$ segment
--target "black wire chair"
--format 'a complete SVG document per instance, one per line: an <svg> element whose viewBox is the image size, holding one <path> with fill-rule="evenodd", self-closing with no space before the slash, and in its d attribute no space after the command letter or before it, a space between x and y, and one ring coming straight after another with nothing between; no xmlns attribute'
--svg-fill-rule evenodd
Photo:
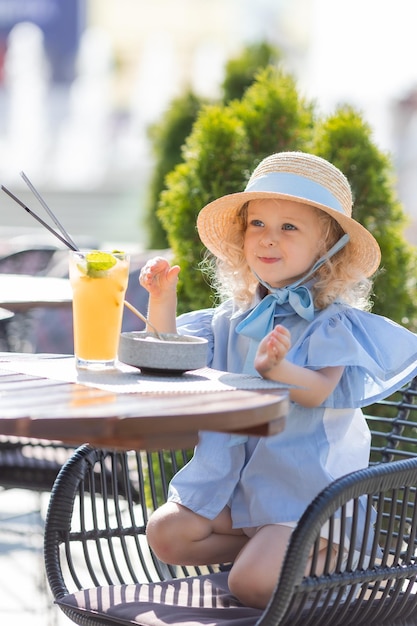
<svg viewBox="0 0 417 626"><path fill-rule="evenodd" d="M13 274L46 275L54 257L61 252L56 247L50 246L39 246L41 247L28 248L22 249L0 257L0 274ZM6 349L13 352L33 352L34 326L36 322L37 311L17 312L10 321L7 330L7 345Z"/></svg>
<svg viewBox="0 0 417 626"><path fill-rule="evenodd" d="M61 468L72 455L76 448L72 446L68 446L61 443L25 438L0 436L0 486L6 489L22 489L39 492L50 492Z"/></svg>
<svg viewBox="0 0 417 626"><path fill-rule="evenodd" d="M44 552L47 577L55 602L70 619L83 626L133 625L162 626L169 624L246 626L334 626L344 625L416 626L417 620L417 400L417 378L390 399L373 406L369 421L372 432L372 459L369 468L342 477L323 490L306 510L293 533L279 580L265 611L243 606L230 594L227 585L227 564L200 568L167 565L160 563L146 542L146 525L150 513L165 501L169 479L189 459L190 451L114 452L81 446L61 470L53 488L45 528ZM322 526L329 534L328 552L324 568L316 563ZM334 537L347 537L349 542L341 541L337 553L331 546ZM312 553L310 571L305 575L306 565ZM104 477L109 472L113 480Z"/></svg>
<svg viewBox="0 0 417 626"><path fill-rule="evenodd" d="M65 446L59 442L49 442L33 439L0 436L0 486L1 490L16 489L22 489L36 492L40 495L44 492L50 492L56 477L62 466L70 457L75 450L75 446ZM33 351L34 327L37 312L21 313L13 313L0 309L0 352ZM52 246L41 246L32 248L26 248L4 256L0 258L0 273L13 274L45 275L56 257L63 252ZM41 505L39 500L38 510L32 512L40 516Z"/></svg>
<svg viewBox="0 0 417 626"><path fill-rule="evenodd" d="M72 455L77 448L60 443L19 437L6 437L0 435L0 495L12 489L28 491L35 495L21 500L27 504L23 509L19 506L19 513L1 517L0 530L15 534L35 534L43 532L44 519L42 514L43 506L43 494L51 492L55 480L61 468ZM27 524L16 523L25 519Z"/></svg>

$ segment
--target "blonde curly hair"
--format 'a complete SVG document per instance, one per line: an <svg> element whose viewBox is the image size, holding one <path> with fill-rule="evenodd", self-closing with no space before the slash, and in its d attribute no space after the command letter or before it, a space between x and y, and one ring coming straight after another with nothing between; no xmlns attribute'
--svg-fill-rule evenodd
<svg viewBox="0 0 417 626"><path fill-rule="evenodd" d="M229 223L221 244L223 258L214 257L211 253L207 252L200 266L201 270L208 276L219 301L232 298L238 307L243 310L251 306L259 282L250 268L244 254L244 240L247 224L248 202L246 202L236 214L236 219ZM372 304L370 299L372 287L372 281L364 276L352 258L353 252L348 244L322 265L315 273L316 280L312 288L312 292L315 308L322 310L337 300L364 310L369 310ZM319 251L319 259L327 251L343 236L344 232L340 225L328 214L315 207L307 205L316 214L322 225L322 239Z"/></svg>

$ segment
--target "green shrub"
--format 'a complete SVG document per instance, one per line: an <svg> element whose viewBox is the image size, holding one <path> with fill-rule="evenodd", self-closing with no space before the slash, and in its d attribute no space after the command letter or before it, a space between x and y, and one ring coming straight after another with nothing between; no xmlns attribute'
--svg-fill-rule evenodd
<svg viewBox="0 0 417 626"><path fill-rule="evenodd" d="M388 317L413 329L417 328L416 311L416 274L417 262L416 249L405 240L403 232L407 222L406 216L394 193L393 167L388 156L380 151L372 141L370 127L362 118L360 114L347 105L340 108L332 115L316 124L313 152L332 162L344 172L351 184L354 200L354 217L366 227L377 239L381 248L382 262L374 283L374 312Z"/></svg>
<svg viewBox="0 0 417 626"><path fill-rule="evenodd" d="M265 41L247 45L236 57L229 59L225 66L225 77L222 86L223 97L222 99L224 104L232 100L241 98L246 90L254 81L256 75L261 69L272 65L276 65L280 59L281 55L280 50Z"/></svg>
<svg viewBox="0 0 417 626"><path fill-rule="evenodd" d="M248 150L246 133L242 124L231 111L226 111L220 106L208 106L202 110L184 148L184 162L178 165L167 177L167 189L162 192L158 215L169 236L169 243L176 261L180 262L182 270L178 289L179 297L179 310L187 310L191 306L198 308L212 305L211 292L202 275L197 269L202 257L203 248L196 230L196 217L201 207L222 193L230 193L241 187L245 174L246 157Z"/></svg>
<svg viewBox="0 0 417 626"><path fill-rule="evenodd" d="M198 112L204 101L190 91L186 91L182 96L174 99L160 121L149 128L148 133L155 163L149 185L147 203L145 209L145 225L147 232L147 246L151 249L163 249L168 247L168 243L166 233L156 215L156 211L160 194L165 185L165 177L181 160L181 147L190 132Z"/></svg>
<svg viewBox="0 0 417 626"><path fill-rule="evenodd" d="M176 165L182 161L182 147L202 106L210 103L194 94L191 90L187 89L184 94L173 100L160 120L149 128L148 135L155 164L148 190L145 211L144 225L147 232L147 248L162 249L168 247L167 235L157 213L157 209L160 196L165 187L165 177ZM252 84L258 71L272 63L276 63L280 55L276 48L267 43L255 43L244 48L238 56L228 61L225 67L225 77L222 87L223 94L220 104L233 99L241 98L246 89Z"/></svg>

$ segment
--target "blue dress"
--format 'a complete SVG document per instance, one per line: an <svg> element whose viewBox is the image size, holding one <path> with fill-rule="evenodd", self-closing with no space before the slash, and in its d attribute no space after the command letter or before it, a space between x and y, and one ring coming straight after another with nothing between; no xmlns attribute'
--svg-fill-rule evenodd
<svg viewBox="0 0 417 626"><path fill-rule="evenodd" d="M297 314L288 304L276 305L274 324L281 324L290 330L292 346L287 356L288 360L300 366L316 369L332 366L344 366L344 372L337 387L321 406L309 409L292 402L284 432L267 438L241 437L219 433L203 432L191 460L171 481L168 499L179 503L209 519L214 519L226 505L230 506L234 528L256 527L267 524L297 521L308 505L323 488L338 477L369 465L370 433L360 407L370 404L390 394L417 373L417 336L389 319L342 304L334 303L324 310L315 311L313 322L308 322ZM252 340L236 331L236 327L251 311L235 311L230 300L216 308L197 311L180 316L177 323L179 333L205 337L209 343L209 365L214 368L237 373L250 370L246 361Z"/></svg>

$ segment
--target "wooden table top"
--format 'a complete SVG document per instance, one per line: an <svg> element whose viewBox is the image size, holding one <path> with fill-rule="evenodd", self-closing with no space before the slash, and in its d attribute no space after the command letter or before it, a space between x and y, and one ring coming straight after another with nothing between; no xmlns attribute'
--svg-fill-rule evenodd
<svg viewBox="0 0 417 626"><path fill-rule="evenodd" d="M72 305L72 292L69 279L41 276L35 276L20 274L0 274L0 306L14 312L24 312L30 309L38 307L45 307L52 308Z"/></svg>
<svg viewBox="0 0 417 626"><path fill-rule="evenodd" d="M68 380L72 365L72 358L52 355L28 355L6 363L7 353L2 353L0 360L0 435L36 438L76 445L86 443L100 447L120 449L155 449L192 447L197 443L199 430L204 430L262 436L271 436L283 430L289 406L288 390L281 388L274 388L270 381L220 372L206 368L185 374L182 382L178 378L142 376L140 371L128 366L120 374L116 385L100 384L95 386L94 380ZM56 378L44 373L45 360ZM123 385L129 391L124 393Z"/></svg>

